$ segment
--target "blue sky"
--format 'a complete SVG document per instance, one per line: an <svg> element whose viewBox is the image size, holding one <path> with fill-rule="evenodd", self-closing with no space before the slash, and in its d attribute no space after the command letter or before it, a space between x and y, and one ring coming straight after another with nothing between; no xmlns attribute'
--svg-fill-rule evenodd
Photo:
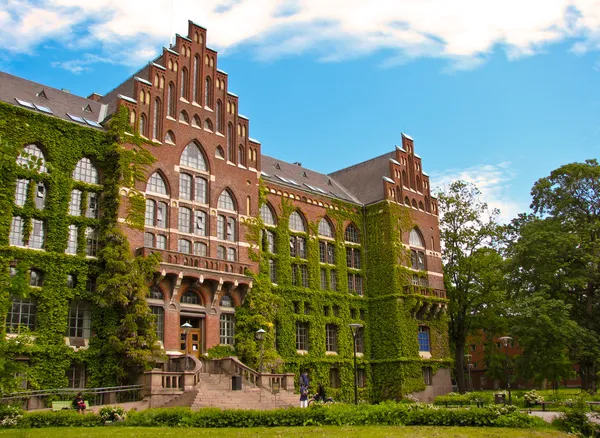
<svg viewBox="0 0 600 438"><path fill-rule="evenodd" d="M475 181L490 204L501 209L505 220L528 208L531 184L561 164L598 157L600 150L600 2L596 0L503 0L412 1L312 0L157 0L118 2L110 0L9 0L0 7L0 69L57 88L66 88L77 94L106 93L155 56L169 41L170 33L186 34L188 18L208 28L208 45L220 51L218 66L229 73L229 89L240 96L239 112L251 118L250 135L262 142L263 152L323 172L333 171L391 150L404 131L414 137L416 151L422 158L435 186L460 178Z"/></svg>

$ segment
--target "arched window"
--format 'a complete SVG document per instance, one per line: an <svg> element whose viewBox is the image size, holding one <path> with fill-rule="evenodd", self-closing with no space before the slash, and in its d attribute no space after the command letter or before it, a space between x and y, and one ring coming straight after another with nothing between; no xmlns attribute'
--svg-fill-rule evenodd
<svg viewBox="0 0 600 438"><path fill-rule="evenodd" d="M201 128L201 120L199 116L198 115L194 115L192 119L191 127Z"/></svg>
<svg viewBox="0 0 600 438"><path fill-rule="evenodd" d="M150 288L148 298L158 300L164 301L164 297L162 292L160 288L158 286L154 286Z"/></svg>
<svg viewBox="0 0 600 438"><path fill-rule="evenodd" d="M228 295L224 295L221 299L220 306L223 307L230 307L230 308L234 307L233 301L231 297Z"/></svg>
<svg viewBox="0 0 600 438"><path fill-rule="evenodd" d="M423 210L424 212L424 205L422 201L419 201L418 207L419 205L419 210Z"/></svg>
<svg viewBox="0 0 600 438"><path fill-rule="evenodd" d="M216 131L222 133L223 131L223 125L222 104L221 100L218 100L216 106L215 114L216 120Z"/></svg>
<svg viewBox="0 0 600 438"><path fill-rule="evenodd" d="M175 137L174 133L170 130L166 133L165 137L165 141L166 143L175 144Z"/></svg>
<svg viewBox="0 0 600 438"><path fill-rule="evenodd" d="M410 205L410 201L408 197L406 196L404 199L404 201L405 205L411 206Z"/></svg>
<svg viewBox="0 0 600 438"><path fill-rule="evenodd" d="M141 114L139 122L138 130L139 134L145 137L147 137L147 131L146 133L147 125L147 121L146 116L145 114Z"/></svg>
<svg viewBox="0 0 600 438"><path fill-rule="evenodd" d="M293 212L292 212L289 218L289 229L292 231L302 232L306 232L306 225L304 220L302 216L296 211L295 211Z"/></svg>
<svg viewBox="0 0 600 438"><path fill-rule="evenodd" d="M219 145L220 146L217 146L215 154L216 157L224 159L225 158L224 153L224 152L223 148Z"/></svg>
<svg viewBox="0 0 600 438"><path fill-rule="evenodd" d="M320 236L328 237L333 238L333 230L331 225L328 219L324 217L320 221L318 227L318 232Z"/></svg>
<svg viewBox="0 0 600 438"><path fill-rule="evenodd" d="M168 194L167 187L165 182L163 178L159 172L154 172L150 177L147 184L146 191L148 192L166 195Z"/></svg>
<svg viewBox="0 0 600 438"><path fill-rule="evenodd" d="M212 98L211 87L211 81L210 77L207 76L205 80L205 106L212 108L212 101L211 96Z"/></svg>
<svg viewBox="0 0 600 438"><path fill-rule="evenodd" d="M82 158L77 164L73 173L73 179L84 182L94 184L99 184L99 175L97 170L88 158Z"/></svg>
<svg viewBox="0 0 600 438"><path fill-rule="evenodd" d="M260 208L260 216L264 224L269 225L276 225L275 218L275 216L269 204L263 204Z"/></svg>
<svg viewBox="0 0 600 438"><path fill-rule="evenodd" d="M412 207L416 209L418 208L417 203L415 199L413 199L412 202Z"/></svg>
<svg viewBox="0 0 600 438"><path fill-rule="evenodd" d="M197 256L207 256L208 248L206 244L202 242L195 242L194 245L194 255Z"/></svg>
<svg viewBox="0 0 600 438"><path fill-rule="evenodd" d="M189 240L183 239L179 239L178 244L178 251L181 253L187 254L191 254L191 243Z"/></svg>
<svg viewBox="0 0 600 438"><path fill-rule="evenodd" d="M183 67L181 71L181 88L180 86L181 97L187 100L188 98L188 72L187 68Z"/></svg>
<svg viewBox="0 0 600 438"><path fill-rule="evenodd" d="M194 102L198 102L198 75L199 57L197 54L194 58L193 65L193 79L192 77L193 82L192 97Z"/></svg>
<svg viewBox="0 0 600 438"><path fill-rule="evenodd" d="M241 145L239 145L238 150L238 164L244 166L245 166L245 160L244 151L244 147Z"/></svg>
<svg viewBox="0 0 600 438"><path fill-rule="evenodd" d="M175 99L175 85L171 81L168 86L167 95L167 101L168 107L167 116L174 117L175 113L176 102Z"/></svg>
<svg viewBox="0 0 600 438"><path fill-rule="evenodd" d="M349 224L346 229L345 232L345 241L355 243L360 243L358 230L357 229L353 224Z"/></svg>
<svg viewBox="0 0 600 438"><path fill-rule="evenodd" d="M232 123L228 123L227 138L227 160L233 162L234 153L233 144L233 127Z"/></svg>
<svg viewBox="0 0 600 438"><path fill-rule="evenodd" d="M196 292L189 290L182 295L181 299L181 303L183 304L202 305L202 302L199 295Z"/></svg>
<svg viewBox="0 0 600 438"><path fill-rule="evenodd" d="M154 104L154 109L153 116L154 114L153 123L153 139L159 139L160 137L160 123L162 119L161 114L162 109L161 104L160 98L156 98Z"/></svg>
<svg viewBox="0 0 600 438"><path fill-rule="evenodd" d="M410 231L409 236L409 245L412 246L422 248L426 247L425 246L425 242L420 232L415 228L414 228Z"/></svg>
<svg viewBox="0 0 600 438"><path fill-rule="evenodd" d="M31 144L24 147L23 153L19 154L17 160L17 164L21 166L34 169L40 172L47 172L47 169L45 165L45 158L43 152L35 145Z"/></svg>
<svg viewBox="0 0 600 438"><path fill-rule="evenodd" d="M208 170L205 158L199 146L194 141L186 146L181 156L180 161L180 165L190 167L199 170L204 171Z"/></svg>
<svg viewBox="0 0 600 438"><path fill-rule="evenodd" d="M186 111L184 110L180 113L179 117L179 121L185 123L189 124L189 117Z"/></svg>
<svg viewBox="0 0 600 438"><path fill-rule="evenodd" d="M217 248L217 258L220 259L225 260L226 258L226 249L224 246L220 245Z"/></svg>
<svg viewBox="0 0 600 438"><path fill-rule="evenodd" d="M213 131L213 125L211 121L207 118L204 123L204 129L206 130Z"/></svg>
<svg viewBox="0 0 600 438"><path fill-rule="evenodd" d="M231 194L228 190L224 190L221 194L218 199L218 208L221 209L232 211L236 211L236 208L234 200Z"/></svg>

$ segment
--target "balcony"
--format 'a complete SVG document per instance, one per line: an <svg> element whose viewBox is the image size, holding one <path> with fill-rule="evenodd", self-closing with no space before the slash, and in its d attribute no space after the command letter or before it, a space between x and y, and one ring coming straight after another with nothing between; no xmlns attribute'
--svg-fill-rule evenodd
<svg viewBox="0 0 600 438"><path fill-rule="evenodd" d="M245 269L250 268L252 265L243 263L212 258L204 256L196 256L191 254L187 254L174 251L157 249L155 248L144 247L137 250L137 254L145 256L155 253L161 254L162 260L161 264L169 264L189 267L195 269L245 276Z"/></svg>
<svg viewBox="0 0 600 438"><path fill-rule="evenodd" d="M404 287L405 293L410 294L418 294L424 296L434 297L444 299L446 299L446 291L441 289L435 289L419 286L414 285L410 285Z"/></svg>

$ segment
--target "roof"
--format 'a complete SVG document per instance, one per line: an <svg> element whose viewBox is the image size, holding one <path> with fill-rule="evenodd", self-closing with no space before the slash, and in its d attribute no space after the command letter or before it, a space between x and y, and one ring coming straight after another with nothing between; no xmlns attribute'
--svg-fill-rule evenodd
<svg viewBox="0 0 600 438"><path fill-rule="evenodd" d="M135 101L136 96L134 96L134 84L136 80L144 80L149 81L149 76L150 64L154 63L149 63L122 83L101 98L100 102L108 104L107 115L111 115L116 112L118 99L125 97Z"/></svg>
<svg viewBox="0 0 600 438"><path fill-rule="evenodd" d="M389 177L389 160L395 156L395 152L390 152L375 158L329 174L332 178L333 177L364 204L368 204L385 199L384 188L382 182L382 177Z"/></svg>
<svg viewBox="0 0 600 438"><path fill-rule="evenodd" d="M360 201L335 179L327 175L308 169L297 164L292 164L263 154L262 159L262 177L266 180L313 194L317 194L334 199L360 204Z"/></svg>
<svg viewBox="0 0 600 438"><path fill-rule="evenodd" d="M73 94L5 73L0 71L0 100L6 103L50 116L56 117L70 122L95 128L103 129L98 123L105 119L107 107L101 103Z"/></svg>

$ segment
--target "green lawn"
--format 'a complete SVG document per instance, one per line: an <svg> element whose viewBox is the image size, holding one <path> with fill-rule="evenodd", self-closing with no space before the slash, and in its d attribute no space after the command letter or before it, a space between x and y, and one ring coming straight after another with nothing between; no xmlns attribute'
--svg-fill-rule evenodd
<svg viewBox="0 0 600 438"><path fill-rule="evenodd" d="M530 438L567 437L567 434L554 430L540 430L495 428L447 427L415 427L369 426L341 427L330 426L316 427L301 427L250 428L246 429L232 428L216 429L148 428L111 427L97 428L57 428L6 430L0 430L0 437L29 438L54 438L75 437L80 438L97 437L101 438L138 437L175 437L179 438L192 437L302 437L358 437L381 438L385 437L416 438L444 437L459 438L463 437L470 438L474 437L497 438Z"/></svg>

